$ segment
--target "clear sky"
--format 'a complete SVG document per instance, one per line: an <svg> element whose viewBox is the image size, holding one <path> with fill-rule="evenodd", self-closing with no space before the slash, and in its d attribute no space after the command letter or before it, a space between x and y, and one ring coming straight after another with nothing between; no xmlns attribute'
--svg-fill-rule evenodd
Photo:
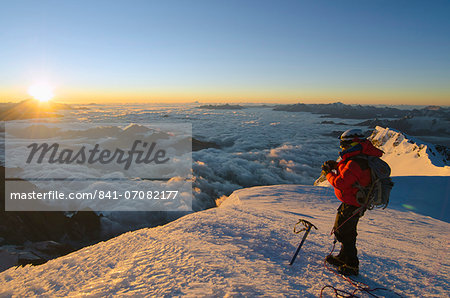
<svg viewBox="0 0 450 298"><path fill-rule="evenodd" d="M0 102L15 101L28 98L27 87L38 81L45 81L54 86L55 99L67 102L140 102L188 101L213 102L336 102L369 104L427 104L450 105L450 1L374 0L336 1L264 0L163 0L159 1L143 0L118 1L112 0L42 1L0 0Z"/></svg>

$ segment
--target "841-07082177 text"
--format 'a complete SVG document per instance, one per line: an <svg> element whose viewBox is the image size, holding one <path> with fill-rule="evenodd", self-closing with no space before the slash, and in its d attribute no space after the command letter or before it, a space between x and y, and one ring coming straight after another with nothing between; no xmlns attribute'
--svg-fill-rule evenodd
<svg viewBox="0 0 450 298"><path fill-rule="evenodd" d="M99 191L98 195L99 199L119 199L124 198L128 200L133 200L138 199L142 200L147 199L159 200L160 199L162 200L175 199L179 191L167 190L165 191L126 191L122 193L117 191Z"/></svg>

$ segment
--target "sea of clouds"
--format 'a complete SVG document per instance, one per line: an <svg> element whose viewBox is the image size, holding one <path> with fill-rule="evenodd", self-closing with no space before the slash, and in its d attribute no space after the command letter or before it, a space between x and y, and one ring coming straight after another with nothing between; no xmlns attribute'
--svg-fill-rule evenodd
<svg viewBox="0 0 450 298"><path fill-rule="evenodd" d="M270 107L252 107L236 110L222 110L200 109L194 104L164 106L152 105L105 106L101 105L89 106L89 110L68 112L66 120L103 122L116 121L131 123L191 123L193 137L199 140L213 142L219 145L221 149L211 148L193 152L194 197L193 208L199 210L212 206L214 200L239 188L261 185L286 184L304 184L311 185L320 173L321 164L327 159L336 159L339 148L337 139L329 134L337 130L343 131L351 127L320 124L323 120L320 116L307 113L297 113L273 111ZM350 124L358 121L349 119Z"/></svg>
<svg viewBox="0 0 450 298"><path fill-rule="evenodd" d="M215 200L240 188L262 185L287 184L302 184L311 185L320 174L322 164L325 160L337 158L339 149L337 137L330 136L332 131L344 131L352 126L338 126L331 124L321 124L323 118L315 114L274 111L269 107L252 107L234 110L199 109L197 104L186 104L182 105L94 105L78 106L82 109L64 111L63 122L98 123L122 123L131 124L148 123L156 125L166 123L188 123L192 125L192 134L195 139L212 142L220 146L220 148L207 148L192 153L193 187L192 209L196 211L215 206ZM176 215L169 213L160 213L149 216L141 213L132 212L127 215L111 212L104 212L104 223L114 230L121 226L125 230L167 221ZM102 138L95 129L91 138ZM108 189L108 183L102 182L101 188ZM42 177L46 177L50 174L41 170ZM348 124L358 121L349 119Z"/></svg>

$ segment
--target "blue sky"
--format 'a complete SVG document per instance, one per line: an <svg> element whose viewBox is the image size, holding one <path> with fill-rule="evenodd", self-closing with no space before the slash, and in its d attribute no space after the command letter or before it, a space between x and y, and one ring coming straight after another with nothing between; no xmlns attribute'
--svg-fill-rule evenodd
<svg viewBox="0 0 450 298"><path fill-rule="evenodd" d="M56 98L71 100L143 100L216 101L323 102L340 100L344 102L412 104L449 104L450 90L450 1L171 1L2 1L0 13L0 89L0 101L14 100L26 96L26 90L33 81L46 80L55 85Z"/></svg>

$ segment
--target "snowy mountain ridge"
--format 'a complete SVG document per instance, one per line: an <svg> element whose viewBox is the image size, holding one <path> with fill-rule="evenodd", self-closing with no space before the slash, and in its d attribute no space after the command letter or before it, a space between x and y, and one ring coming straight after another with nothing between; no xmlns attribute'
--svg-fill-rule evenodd
<svg viewBox="0 0 450 298"><path fill-rule="evenodd" d="M249 188L236 191L219 207L191 214L163 226L134 231L50 261L43 265L8 269L0 274L0 296L26 296L33 295L56 296L96 296L101 295L140 296L186 296L190 297L245 296L317 297L326 284L351 292L353 287L323 267L323 259L331 250L332 238L329 234L338 204L330 188L293 185L280 185ZM387 209L369 212L362 218L359 227L358 245L361 270L358 280L365 282L371 287L381 287L391 290L375 292L378 296L387 297L395 296L394 292L403 296L440 297L448 296L450 268L448 244L450 237L450 224L428 217L408 212ZM320 229L310 233L293 267L287 265L301 239L301 234L294 234L292 230L299 218L308 219Z"/></svg>
<svg viewBox="0 0 450 298"><path fill-rule="evenodd" d="M450 169L448 157L443 155L434 145L424 142L419 139L412 137L390 128L384 128L377 126L369 138L374 145L385 152L382 158L391 166L392 171L391 176L450 176Z"/></svg>

